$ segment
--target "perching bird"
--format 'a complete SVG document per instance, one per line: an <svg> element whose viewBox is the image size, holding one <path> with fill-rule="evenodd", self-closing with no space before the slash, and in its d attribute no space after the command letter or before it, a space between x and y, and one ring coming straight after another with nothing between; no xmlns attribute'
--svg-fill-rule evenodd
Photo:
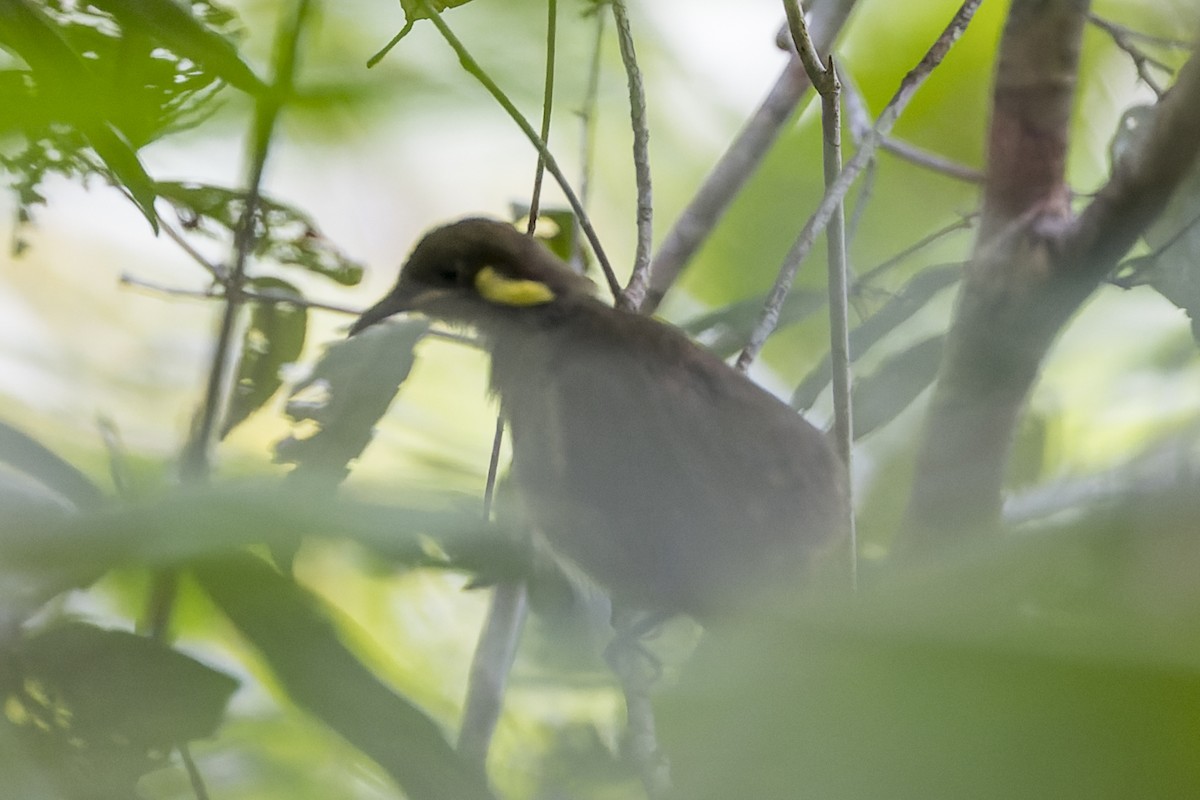
<svg viewBox="0 0 1200 800"><path fill-rule="evenodd" d="M527 513L552 545L623 602L652 611L705 617L737 608L770 583L800 579L813 555L836 539L845 478L843 466L820 433L792 409L666 323L605 305L592 295L592 285L537 242L500 221L472 217L431 231L414 248L393 291L356 320L351 335L398 312L417 312L445 322L475 328L491 355L491 385L512 435L513 476Z"/></svg>

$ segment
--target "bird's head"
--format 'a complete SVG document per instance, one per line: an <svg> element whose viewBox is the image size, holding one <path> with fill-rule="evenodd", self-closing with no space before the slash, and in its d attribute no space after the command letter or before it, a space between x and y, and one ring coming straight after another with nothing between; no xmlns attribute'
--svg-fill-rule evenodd
<svg viewBox="0 0 1200 800"><path fill-rule="evenodd" d="M389 294L362 314L350 329L352 335L398 312L415 311L447 322L487 327L491 323L540 314L549 308L562 307L591 294L592 284L567 266L539 242L518 232L513 226L493 219L469 218L432 230L417 244L403 267L398 282Z"/></svg>

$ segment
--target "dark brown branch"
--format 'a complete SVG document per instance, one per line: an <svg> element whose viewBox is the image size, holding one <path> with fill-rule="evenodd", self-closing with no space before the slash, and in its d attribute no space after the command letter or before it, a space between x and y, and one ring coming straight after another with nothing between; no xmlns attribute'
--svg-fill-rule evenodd
<svg viewBox="0 0 1200 800"><path fill-rule="evenodd" d="M1075 0L1016 0L1001 44L983 225L977 250L962 289L931 406L907 523L896 546L909 553L928 553L952 541L993 530L999 520L1004 470L1014 429L1047 350L1073 314L1159 214L1200 151L1200 65L1194 56L1163 101L1148 136L1115 166L1114 175L1077 220L1070 220L1064 171L1076 60L1088 4Z"/></svg>
<svg viewBox="0 0 1200 800"><path fill-rule="evenodd" d="M1014 426L1053 332L1038 330L1034 317L1051 270L1051 237L1034 233L1056 225L1061 229L1069 212L1065 164L1086 4L1077 0L1014 0L1000 45L989 136L988 180L975 256L964 280L931 404L905 529L897 545L903 551L926 553L954 539L988 530L999 520L1002 478Z"/></svg>

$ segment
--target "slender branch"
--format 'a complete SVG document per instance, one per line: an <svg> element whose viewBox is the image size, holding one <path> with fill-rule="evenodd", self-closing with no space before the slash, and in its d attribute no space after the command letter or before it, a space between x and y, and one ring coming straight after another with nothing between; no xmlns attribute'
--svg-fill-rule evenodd
<svg viewBox="0 0 1200 800"><path fill-rule="evenodd" d="M830 347L834 412L834 440L848 477L852 474L852 454L853 432L848 300L849 273L846 250L844 208L840 203L832 216L826 232L828 264L827 273L830 314ZM841 142L840 87L831 56L825 74L827 80L815 83L821 93L824 149L823 167L825 184L828 189L836 182L841 170ZM843 499L842 526L847 535L847 568L851 587L856 589L858 584L857 565L857 546L852 491L847 491ZM785 0L785 7L795 4Z"/></svg>
<svg viewBox="0 0 1200 800"><path fill-rule="evenodd" d="M961 181L969 183L982 184L987 178L981 170L960 163L939 154L931 152L910 143L889 136L880 141L880 149L916 165Z"/></svg>
<svg viewBox="0 0 1200 800"><path fill-rule="evenodd" d="M190 749L186 744L180 744L178 750L188 778L190 787L196 800L209 800L210 796L200 772L191 754Z"/></svg>
<svg viewBox="0 0 1200 800"><path fill-rule="evenodd" d="M234 235L233 252L226 289L226 302L218 330L216 346L198 422L184 453L181 468L184 479L205 480L211 470L210 450L215 439L218 419L224 408L228 368L234 358L236 322L243 302L242 292L246 265L254 242L262 178L276 121L282 104L292 93L298 41L310 6L309 0L297 0L291 20L281 30L277 41L274 68L275 76L271 91L259 95L252 134L244 207Z"/></svg>
<svg viewBox="0 0 1200 800"><path fill-rule="evenodd" d="M1152 45L1167 47L1191 47L1189 43L1178 40L1144 34L1099 16L1093 12L1089 12L1086 17L1090 23L1108 34L1116 46L1128 55L1133 62L1139 76L1160 98L1165 91L1150 71L1150 67L1154 67L1169 75L1174 71L1169 65L1145 52L1135 41L1135 38Z"/></svg>
<svg viewBox="0 0 1200 800"><path fill-rule="evenodd" d="M547 14L546 59L544 76L543 109L540 132L541 140L548 145L549 141L554 90L557 32L557 0L549 0ZM526 234L533 236L540 211L541 194L545 170L545 160L539 152L531 197L528 226Z"/></svg>
<svg viewBox="0 0 1200 800"><path fill-rule="evenodd" d="M545 162L546 168L555 179L579 221L601 268L614 298L620 298L621 288L589 217L575 192L546 144L508 97L474 59L427 0L418 0L441 35L455 52L463 68L477 80L502 107L523 132Z"/></svg>
<svg viewBox="0 0 1200 800"><path fill-rule="evenodd" d="M645 313L652 313L714 228L750 177L756 171L803 98L810 84L798 58L793 56L785 66L767 96L720 158L680 216L668 231L651 263L649 288L638 308ZM813 4L811 25L816 50L823 55L828 52L854 7L856 0L818 0Z"/></svg>
<svg viewBox="0 0 1200 800"><path fill-rule="evenodd" d="M971 212L927 235L877 265L861 275L855 284L853 291L858 292L869 286L871 281L902 263L914 254L947 236L958 231L971 229L981 214L977 212Z"/></svg>
<svg viewBox="0 0 1200 800"><path fill-rule="evenodd" d="M187 237L173 227L160 214L159 219L160 229L171 239L194 261L212 276L214 280L222 284L228 281L229 276L223 265L210 261L191 244Z"/></svg>
<svg viewBox="0 0 1200 800"><path fill-rule="evenodd" d="M526 585L522 582L504 582L494 588L486 619L473 656L457 749L467 762L481 767L485 764L492 736L501 714L507 679L514 661L517 647L528 613Z"/></svg>
<svg viewBox="0 0 1200 800"><path fill-rule="evenodd" d="M362 315L363 309L331 304L299 297L291 293L277 290L256 290L244 289L241 296L249 301L264 303L289 305L297 308L324 310L357 318ZM200 299L224 298L224 290L218 287L213 287L199 290L165 286L127 274L121 274L119 280L121 284L172 296ZM471 346L478 348L482 346L475 336L435 327L428 330L425 335Z"/></svg>
<svg viewBox="0 0 1200 800"><path fill-rule="evenodd" d="M961 181L972 183L982 183L985 179L984 172L891 136L884 136L880 143L880 149L916 165ZM873 124L865 101L854 82L843 67L839 65L838 76L843 87L844 105L851 133L857 145L867 135Z"/></svg>
<svg viewBox="0 0 1200 800"><path fill-rule="evenodd" d="M620 305L633 310L639 308L648 286L652 239L653 217L652 185L649 152L649 133L643 80L636 56L632 34L624 0L612 0L611 5L618 36L619 47L627 78L633 139L633 157L637 195L636 208L637 241L632 276L620 300Z"/></svg>
<svg viewBox="0 0 1200 800"><path fill-rule="evenodd" d="M865 136L856 153L829 189L787 254L759 321L737 361L738 366L744 369L752 362L777 324L782 307L800 265L811 250L817 236L827 225L853 183L872 158L883 137L890 131L916 92L966 30L982 0L966 0L917 66L906 75L896 93L884 109L871 131Z"/></svg>
<svg viewBox="0 0 1200 800"><path fill-rule="evenodd" d="M601 69L601 56L603 44L606 14L596 13L595 32L583 104L578 113L581 121L580 146L580 157L581 171L579 184L580 188L579 193L582 205L587 208L591 186L591 171L593 163L596 109L598 100ZM584 266L578 236L573 234L572 239L573 247L572 264L582 274ZM578 220L572 222L578 231Z"/></svg>
<svg viewBox="0 0 1200 800"><path fill-rule="evenodd" d="M783 4L792 46L798 55L811 84L823 98L839 91L836 75L825 67L810 36L808 28L797 0L783 0Z"/></svg>

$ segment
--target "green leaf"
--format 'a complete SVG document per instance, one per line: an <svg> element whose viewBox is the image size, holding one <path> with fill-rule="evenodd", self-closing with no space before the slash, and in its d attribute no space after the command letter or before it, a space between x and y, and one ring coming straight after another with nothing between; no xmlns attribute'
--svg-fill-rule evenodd
<svg viewBox="0 0 1200 800"><path fill-rule="evenodd" d="M56 109L70 111L69 121L80 131L117 180L126 190L156 232L158 227L154 204L156 193L154 183L141 165L136 152L123 133L106 118L102 102L104 95L84 61L63 37L55 23L36 5L29 0L0 0L0 45L20 56L29 65L39 88Z"/></svg>
<svg viewBox="0 0 1200 800"><path fill-rule="evenodd" d="M856 439L865 436L889 422L906 409L935 378L940 365L944 336L936 335L920 342L889 358L873 373L856 382L853 399L854 434Z"/></svg>
<svg viewBox="0 0 1200 800"><path fill-rule="evenodd" d="M415 362L414 348L428 330L428 322L418 318L407 318L370 327L352 338L330 344L314 367L311 376L293 390L286 410L294 420L317 424L319 430L303 439L290 436L276 445L276 459L298 465L292 474L298 477L315 477L319 483L336 484L348 473L348 464L359 456L373 437L375 425L387 410Z"/></svg>
<svg viewBox="0 0 1200 800"><path fill-rule="evenodd" d="M283 384L282 368L298 360L303 350L307 327L307 308L287 302L271 302L255 300L251 311L249 324L246 330L239 367L228 410L220 434L222 438L268 401ZM251 279L249 283L256 291L303 299L300 291L290 283L276 278L263 277Z"/></svg>
<svg viewBox="0 0 1200 800"><path fill-rule="evenodd" d="M260 198L258 214L255 220L255 256L261 259L270 259L284 266L299 268L347 286L358 285L364 273L363 267L336 249L330 241L322 236L311 218L292 206L267 198ZM213 236L221 234L232 235L244 214L245 192L206 184L162 182L156 185L159 194L175 208L187 229Z"/></svg>
<svg viewBox="0 0 1200 800"><path fill-rule="evenodd" d="M67 622L30 635L19 647L24 682L35 681L46 704L23 709L33 717L62 717L61 708L70 713L63 726L65 734L87 741L119 740L140 749L162 748L211 735L220 723L227 701L237 687L237 681L159 642L129 632L103 629L80 622Z"/></svg>
<svg viewBox="0 0 1200 800"><path fill-rule="evenodd" d="M292 581L254 557L241 555L193 567L192 571L206 592L267 662L293 701L316 717L381 766L413 800L467 800L491 798L484 778L459 760L437 724L410 701L381 682L345 646L316 598Z"/></svg>
<svg viewBox="0 0 1200 800"><path fill-rule="evenodd" d="M533 236L539 240L562 261L570 263L576 255L585 256L587 251L579 248L580 230L576 216L570 208L541 208ZM522 231L527 230L530 207L528 203L512 202L510 206L510 214L515 226Z"/></svg>
<svg viewBox="0 0 1200 800"><path fill-rule="evenodd" d="M958 281L962 274L962 265L954 264L931 267L921 271L877 311L850 332L849 339L850 359L856 361L875 344L925 306L942 290ZM794 391L791 401L793 407L802 410L810 408L820 393L831 381L830 360L828 353L819 364L809 372Z"/></svg>
<svg viewBox="0 0 1200 800"><path fill-rule="evenodd" d="M92 0L92 4L112 14L123 28L143 32L169 49L202 65L228 83L250 94L261 94L267 87L241 58L234 44L197 18L189 8L174 0Z"/></svg>

